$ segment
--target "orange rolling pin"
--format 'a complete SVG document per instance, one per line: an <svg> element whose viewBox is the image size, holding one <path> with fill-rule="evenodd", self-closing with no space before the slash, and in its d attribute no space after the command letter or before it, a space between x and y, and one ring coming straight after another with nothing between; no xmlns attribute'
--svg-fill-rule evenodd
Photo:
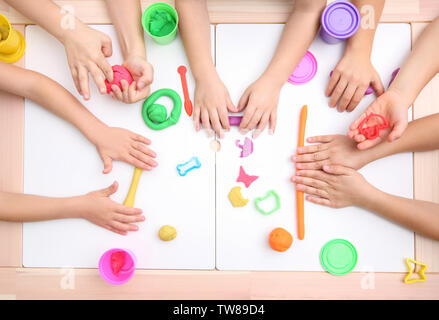
<svg viewBox="0 0 439 320"><path fill-rule="evenodd" d="M304 211L304 195L302 191L296 191L297 215L298 238L303 241L305 234ZM301 110L300 114L299 127L298 143L298 147L304 146L305 132L307 116L307 105L304 105Z"/></svg>

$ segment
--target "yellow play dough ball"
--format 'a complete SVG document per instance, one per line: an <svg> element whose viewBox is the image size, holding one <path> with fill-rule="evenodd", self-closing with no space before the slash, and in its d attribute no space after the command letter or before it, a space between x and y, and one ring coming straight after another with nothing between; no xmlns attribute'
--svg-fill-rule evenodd
<svg viewBox="0 0 439 320"><path fill-rule="evenodd" d="M163 226L162 226L159 231L159 238L164 241L170 241L174 239L177 235L177 231L174 227L167 225Z"/></svg>

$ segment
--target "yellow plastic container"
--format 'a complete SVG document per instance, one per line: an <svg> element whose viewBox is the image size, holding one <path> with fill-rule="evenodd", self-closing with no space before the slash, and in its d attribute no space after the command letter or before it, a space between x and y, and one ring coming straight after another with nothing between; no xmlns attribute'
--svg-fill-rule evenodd
<svg viewBox="0 0 439 320"><path fill-rule="evenodd" d="M12 27L7 19L4 15L0 14L0 60L8 63L12 63L17 61L23 56L25 49L25 41L23 35Z"/></svg>

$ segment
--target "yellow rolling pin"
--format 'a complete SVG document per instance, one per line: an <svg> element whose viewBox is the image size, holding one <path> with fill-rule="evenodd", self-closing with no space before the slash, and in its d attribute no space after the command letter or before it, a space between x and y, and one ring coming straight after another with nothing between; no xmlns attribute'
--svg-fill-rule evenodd
<svg viewBox="0 0 439 320"><path fill-rule="evenodd" d="M140 177L142 173L142 170L136 167L134 170L134 172L131 184L127 195L124 201L123 205L130 207L134 207L135 198Z"/></svg>

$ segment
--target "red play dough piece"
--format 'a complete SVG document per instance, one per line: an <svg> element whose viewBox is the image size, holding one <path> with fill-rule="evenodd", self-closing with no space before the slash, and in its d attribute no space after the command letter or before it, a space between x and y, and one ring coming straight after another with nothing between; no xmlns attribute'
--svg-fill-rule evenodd
<svg viewBox="0 0 439 320"><path fill-rule="evenodd" d="M111 83L106 80L105 79L105 84L107 89L107 93L109 93L112 91L111 86L113 85L117 85L122 91L122 88L120 82L123 79L127 81L129 85L133 82L133 79L129 71L124 67L120 65L114 65L113 67L112 65L113 75L113 80Z"/></svg>
<svg viewBox="0 0 439 320"><path fill-rule="evenodd" d="M125 265L125 253L121 251L117 251L112 253L110 258L111 266L112 270L115 275L119 275L118 274L123 266Z"/></svg>
<svg viewBox="0 0 439 320"><path fill-rule="evenodd" d="M358 127L359 133L365 136L367 140L372 140L376 139L379 135L380 130L385 129L389 127L389 124L386 118L381 115L373 113L371 113L362 120ZM365 126L369 120L374 117L381 118L382 124L377 124L373 126L369 127Z"/></svg>
<svg viewBox="0 0 439 320"><path fill-rule="evenodd" d="M244 170L242 166L240 166L239 178L238 176L237 181L238 182L243 182L247 189L257 178L258 180L258 176L252 176L247 174Z"/></svg>

